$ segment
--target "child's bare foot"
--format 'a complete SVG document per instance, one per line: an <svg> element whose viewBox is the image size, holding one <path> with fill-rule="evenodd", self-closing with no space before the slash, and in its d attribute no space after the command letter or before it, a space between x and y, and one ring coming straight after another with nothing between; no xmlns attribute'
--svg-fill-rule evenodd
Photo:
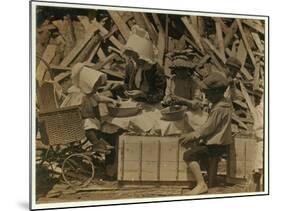
<svg viewBox="0 0 281 211"><path fill-rule="evenodd" d="M207 183L202 182L204 183L200 183L195 186L197 187L194 187L191 191L186 194L188 195L197 195L201 194L206 193L208 192L208 188L206 184Z"/></svg>

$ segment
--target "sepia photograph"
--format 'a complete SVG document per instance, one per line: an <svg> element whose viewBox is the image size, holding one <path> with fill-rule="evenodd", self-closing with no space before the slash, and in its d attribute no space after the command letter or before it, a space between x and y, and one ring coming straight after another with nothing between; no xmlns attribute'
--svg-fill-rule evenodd
<svg viewBox="0 0 281 211"><path fill-rule="evenodd" d="M262 195L268 195L268 73L268 16L182 11L125 7L31 1L30 5L31 73L30 83L32 95L30 152L31 182L30 197L31 209L58 208L152 202Z"/></svg>

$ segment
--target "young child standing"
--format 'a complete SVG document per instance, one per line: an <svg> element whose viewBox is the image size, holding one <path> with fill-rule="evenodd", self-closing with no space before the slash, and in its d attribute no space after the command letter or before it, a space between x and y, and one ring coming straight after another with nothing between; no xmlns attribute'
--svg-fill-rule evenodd
<svg viewBox="0 0 281 211"><path fill-rule="evenodd" d="M232 142L231 129L231 124L232 108L229 102L224 97L224 93L228 85L227 79L224 75L217 72L212 72L202 81L201 88L212 105L207 121L198 129L190 133L183 135L180 139L182 146L187 149L184 154L183 157L191 171L194 174L197 184L195 188L191 190L190 195L195 195L204 193L208 191L208 187L203 178L200 167L199 162L204 159L214 157L218 157L226 151L227 146Z"/></svg>

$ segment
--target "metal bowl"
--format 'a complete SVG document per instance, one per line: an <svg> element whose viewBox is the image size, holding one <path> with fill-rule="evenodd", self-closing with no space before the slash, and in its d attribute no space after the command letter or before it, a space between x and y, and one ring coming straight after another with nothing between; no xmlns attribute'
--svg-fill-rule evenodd
<svg viewBox="0 0 281 211"><path fill-rule="evenodd" d="M165 120L170 121L174 121L179 120L184 118L185 112L187 108L186 106L174 105L172 106L170 106L165 108L160 111L162 116L162 119Z"/></svg>
<svg viewBox="0 0 281 211"><path fill-rule="evenodd" d="M136 115L141 111L141 107L138 105L134 107L115 107L112 105L108 105L108 109L110 116L117 117L128 117Z"/></svg>

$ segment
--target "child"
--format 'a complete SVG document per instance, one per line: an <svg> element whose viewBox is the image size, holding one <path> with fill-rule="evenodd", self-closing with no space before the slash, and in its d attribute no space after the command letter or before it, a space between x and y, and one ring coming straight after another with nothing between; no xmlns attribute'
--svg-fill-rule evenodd
<svg viewBox="0 0 281 211"><path fill-rule="evenodd" d="M180 139L182 146L188 149L184 154L183 158L194 175L196 180L197 184L195 188L191 190L190 195L202 194L208 191L208 188L202 176L199 161L208 158L215 157L219 156L225 152L227 145L231 143L232 139L231 132L231 117L232 111L231 106L228 101L224 97L224 93L227 87L228 83L226 77L218 72L212 72L204 79L201 85L202 90L205 94L207 99L212 103L212 107L208 118L206 122L198 129L190 133L183 135Z"/></svg>
<svg viewBox="0 0 281 211"><path fill-rule="evenodd" d="M186 105L194 110L200 106L201 94L200 90L196 81L192 77L194 69L194 65L186 57L180 56L174 58L172 66L170 66L171 72L171 76L167 83L166 94L163 101L163 105L170 105L171 103L178 104Z"/></svg>
<svg viewBox="0 0 281 211"><path fill-rule="evenodd" d="M69 94L68 95L60 107L73 106L77 105L80 106L81 113L84 123L85 134L87 138L93 145L94 149L106 150L108 146L105 142L98 139L96 135L101 128L101 120L99 109L99 103L111 103L117 105L116 101L108 97L100 95L97 92L98 88L103 85L106 81L106 75L95 70L84 66L82 63L78 63L72 67L72 72L71 77L73 86L68 89Z"/></svg>

